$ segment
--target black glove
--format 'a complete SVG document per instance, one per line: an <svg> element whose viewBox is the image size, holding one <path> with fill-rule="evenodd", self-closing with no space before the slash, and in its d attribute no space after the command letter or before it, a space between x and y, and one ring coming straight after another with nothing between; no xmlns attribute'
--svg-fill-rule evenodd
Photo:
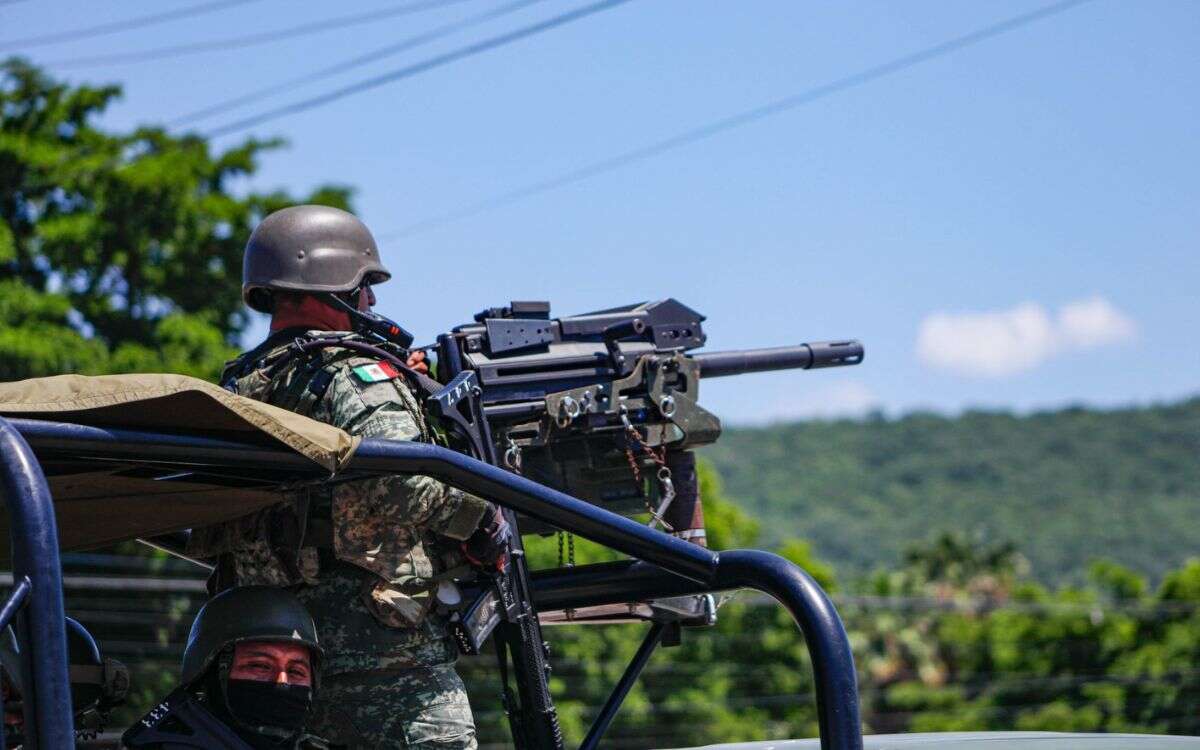
<svg viewBox="0 0 1200 750"><path fill-rule="evenodd" d="M485 512L479 528L467 539L462 542L462 551L469 561L477 567L502 571L507 567L509 543L511 536L511 528L498 507L488 502L489 510Z"/></svg>

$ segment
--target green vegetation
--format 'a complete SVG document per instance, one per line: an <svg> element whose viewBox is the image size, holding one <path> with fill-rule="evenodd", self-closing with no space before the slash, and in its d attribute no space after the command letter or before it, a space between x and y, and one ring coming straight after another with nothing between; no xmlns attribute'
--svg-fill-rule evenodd
<svg viewBox="0 0 1200 750"><path fill-rule="evenodd" d="M1190 559L1182 568L1168 572L1155 592L1144 578L1114 563L1098 562L1090 567L1087 586L1052 591L1021 576L1022 561L1008 544L983 549L947 535L927 547L911 551L905 568L873 578L868 595L842 605L850 632L866 646L859 657L867 715L875 731L938 731L980 729L1011 729L1192 734L1200 730L1196 709L1200 702L1200 672L1194 668L1200 653L1200 559Z"/></svg>
<svg viewBox="0 0 1200 750"><path fill-rule="evenodd" d="M856 651L865 724L871 732L1026 729L1189 733L1200 731L1200 558L1167 573L1155 591L1142 576L1114 563L1098 562L1087 571L1087 585L1053 591L1029 579L1029 564L1009 542L983 546L959 535L946 534L908 549L894 569L871 576L848 592L802 542L788 541L777 547L816 575L837 601ZM809 736L817 733L809 659L792 621L774 604L744 593L723 607L716 628L685 631L682 647L660 650L626 704L606 746L639 747ZM554 686L567 733L578 742L643 635L643 626L549 628L557 666ZM715 473L702 474L710 538L715 548L761 546L760 524L726 500ZM495 704L490 663L472 662L467 668L476 707ZM500 742L505 734L499 716L480 711L482 738ZM532 550L534 562L558 564L552 540L544 540ZM592 547L581 548L581 562L599 559Z"/></svg>
<svg viewBox="0 0 1200 750"><path fill-rule="evenodd" d="M1028 557L1038 578L1049 583L1083 582L1087 561L1102 555L1156 579L1200 550L1200 526L1194 519L1200 491L1200 398L1173 405L1105 411L1077 408L1022 417L1007 414L972 412L955 418L916 413L899 419L800 423L756 429L729 429L706 454L724 477L732 499L761 519L771 542L785 535L805 538L844 574L859 575L898 561L907 546L947 531L960 531L980 540L1011 540Z"/></svg>
<svg viewBox="0 0 1200 750"><path fill-rule="evenodd" d="M240 299L241 253L251 228L264 213L298 202L319 202L346 208L348 189L323 187L301 200L282 192L245 192L243 179L253 174L263 153L281 145L280 141L249 140L217 154L199 136L172 136L160 127L141 127L126 133L103 131L94 122L120 94L120 87L68 87L18 59L0 63L0 379L8 380L67 372L87 374L165 370L214 379L249 319Z"/></svg>

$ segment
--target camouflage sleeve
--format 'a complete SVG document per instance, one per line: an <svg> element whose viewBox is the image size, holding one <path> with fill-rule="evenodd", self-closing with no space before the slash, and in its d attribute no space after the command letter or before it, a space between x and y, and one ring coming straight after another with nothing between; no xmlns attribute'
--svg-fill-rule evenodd
<svg viewBox="0 0 1200 750"><path fill-rule="evenodd" d="M329 387L330 398L324 400L330 409L329 422L353 435L394 440L416 440L422 437L422 419L416 399L400 379L364 383L351 369L363 362L353 358L336 373ZM357 490L382 499L387 505L387 514L405 523L430 529L444 536L456 539L466 539L478 528L487 507L485 501L427 476L413 475L398 475L359 482Z"/></svg>

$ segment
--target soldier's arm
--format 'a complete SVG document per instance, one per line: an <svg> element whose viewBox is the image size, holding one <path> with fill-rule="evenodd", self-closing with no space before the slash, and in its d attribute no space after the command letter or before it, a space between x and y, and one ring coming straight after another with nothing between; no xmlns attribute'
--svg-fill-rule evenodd
<svg viewBox="0 0 1200 750"><path fill-rule="evenodd" d="M427 528L447 537L462 540L470 536L478 527L488 506L485 501L427 476L413 475L398 475L356 482L354 491L367 492L378 498L382 511L399 523ZM367 383L351 369L360 361L351 360L346 367L339 368L330 384L326 402L330 409L330 422L351 434L369 438L404 440L420 439L421 433L414 411L418 406L402 381L385 380Z"/></svg>

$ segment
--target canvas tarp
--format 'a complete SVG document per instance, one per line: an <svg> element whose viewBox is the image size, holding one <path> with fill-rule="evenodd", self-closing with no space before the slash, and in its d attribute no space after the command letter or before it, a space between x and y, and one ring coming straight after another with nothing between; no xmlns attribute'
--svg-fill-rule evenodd
<svg viewBox="0 0 1200 750"><path fill-rule="evenodd" d="M348 462L360 440L336 428L261 402L237 396L206 381L170 373L102 376L63 375L0 384L0 415L113 428L196 434L262 445L287 446L332 474ZM235 518L280 500L280 494L267 482L213 482L205 478L165 481L129 463L78 465L61 455L44 462L59 523L60 546L66 550L91 548L129 539ZM0 556L8 558L9 532L6 513L0 520Z"/></svg>

